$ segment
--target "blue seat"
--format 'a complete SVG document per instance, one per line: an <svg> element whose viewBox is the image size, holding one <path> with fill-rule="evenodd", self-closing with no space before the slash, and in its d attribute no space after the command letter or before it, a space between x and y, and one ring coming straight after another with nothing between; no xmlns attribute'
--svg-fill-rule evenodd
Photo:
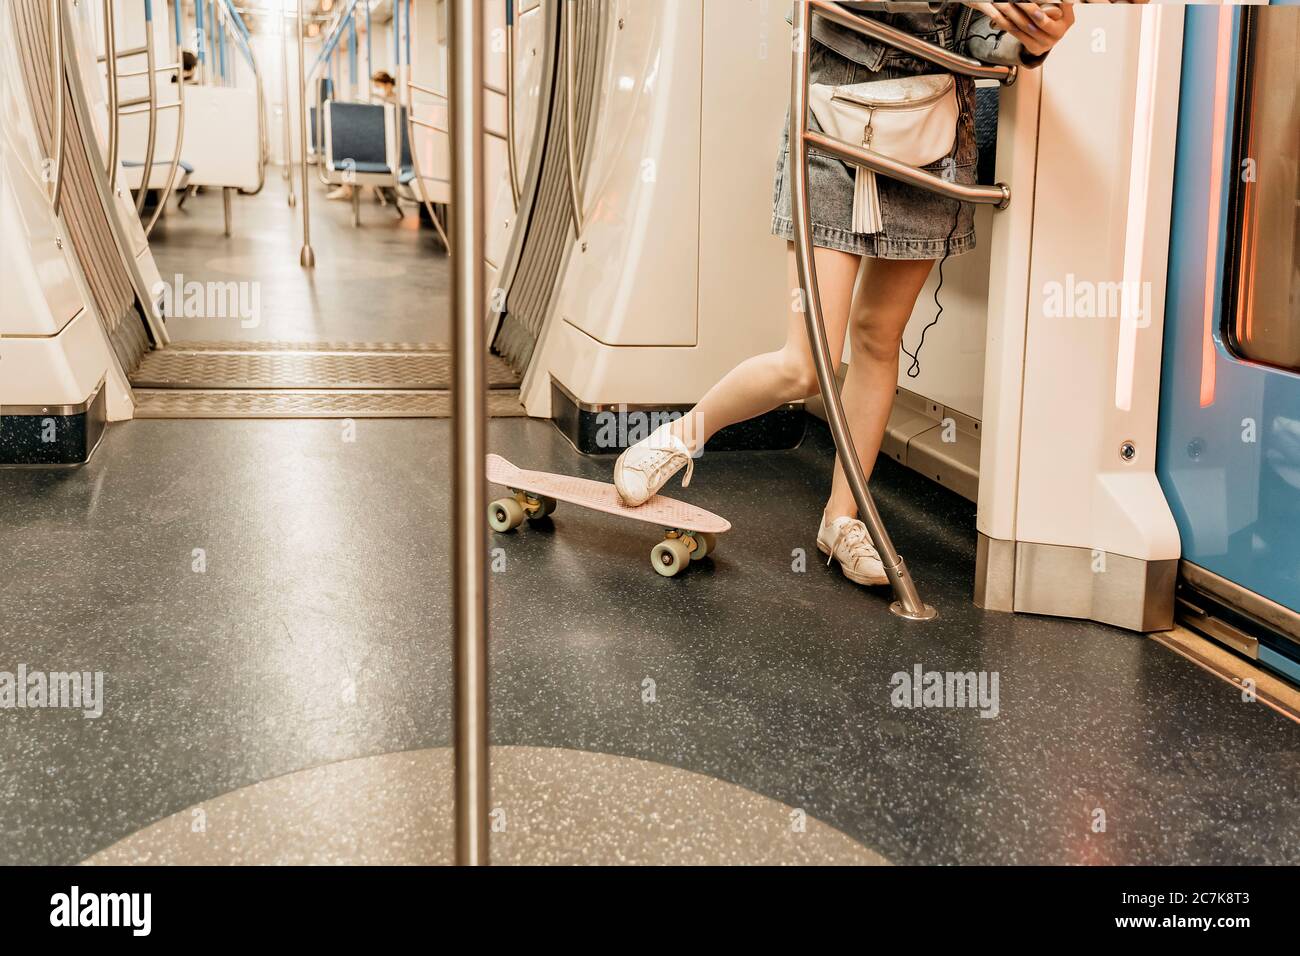
<svg viewBox="0 0 1300 956"><path fill-rule="evenodd" d="M329 107L329 160L331 168L336 171L351 169L360 174L392 175L387 160L385 113L383 105L332 101Z"/></svg>
<svg viewBox="0 0 1300 956"><path fill-rule="evenodd" d="M400 106L398 113L401 142L400 147L400 166L403 173L414 168L409 133L408 114L406 106Z"/></svg>

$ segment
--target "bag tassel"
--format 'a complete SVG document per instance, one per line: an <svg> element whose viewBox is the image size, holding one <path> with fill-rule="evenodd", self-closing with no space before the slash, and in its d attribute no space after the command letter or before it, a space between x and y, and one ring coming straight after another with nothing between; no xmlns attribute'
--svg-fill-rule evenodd
<svg viewBox="0 0 1300 956"><path fill-rule="evenodd" d="M852 229L853 233L870 234L878 233L883 230L883 226L876 174L870 170L858 167L855 172L854 194L852 218Z"/></svg>

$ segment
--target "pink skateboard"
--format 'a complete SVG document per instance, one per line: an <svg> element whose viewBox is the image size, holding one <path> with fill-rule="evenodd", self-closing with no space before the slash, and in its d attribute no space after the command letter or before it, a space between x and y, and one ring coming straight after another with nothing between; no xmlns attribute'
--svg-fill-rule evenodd
<svg viewBox="0 0 1300 956"><path fill-rule="evenodd" d="M553 512L559 500L607 513L665 527L665 539L651 551L651 564L663 576L675 576L693 560L700 560L716 549L716 536L729 530L731 526L727 520L699 507L660 495L635 508L625 506L612 483L550 473L522 470L498 455L489 454L486 459L486 474L489 481L509 488L512 496L497 499L488 506L489 527L498 532L508 532L520 526L524 520L540 520Z"/></svg>

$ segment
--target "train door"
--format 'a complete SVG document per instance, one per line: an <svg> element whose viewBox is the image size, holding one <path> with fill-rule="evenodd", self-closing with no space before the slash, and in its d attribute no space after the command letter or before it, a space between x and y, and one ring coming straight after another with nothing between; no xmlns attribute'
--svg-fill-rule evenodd
<svg viewBox="0 0 1300 956"><path fill-rule="evenodd" d="M1185 38L1160 417L1158 470L1183 540L1178 610L1188 624L1300 682L1300 108L1300 8L1223 9L1189 7Z"/></svg>

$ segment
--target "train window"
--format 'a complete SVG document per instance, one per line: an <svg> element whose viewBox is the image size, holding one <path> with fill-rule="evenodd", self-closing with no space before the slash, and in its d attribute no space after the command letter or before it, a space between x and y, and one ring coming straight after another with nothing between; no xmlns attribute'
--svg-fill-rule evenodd
<svg viewBox="0 0 1300 956"><path fill-rule="evenodd" d="M1239 125L1236 132L1238 165L1233 217L1239 229L1228 233L1237 248L1229 250L1224 331L1229 345L1242 359L1300 372L1300 8L1273 7L1262 16L1251 10L1243 19L1244 55L1240 77Z"/></svg>

